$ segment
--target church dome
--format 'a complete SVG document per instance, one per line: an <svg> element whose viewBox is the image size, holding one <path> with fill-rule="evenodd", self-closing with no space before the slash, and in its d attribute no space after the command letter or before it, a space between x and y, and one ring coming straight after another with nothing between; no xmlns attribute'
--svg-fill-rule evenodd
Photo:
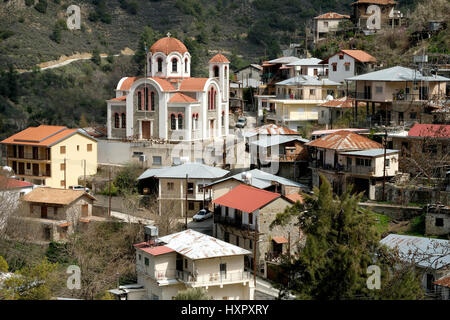
<svg viewBox="0 0 450 320"><path fill-rule="evenodd" d="M169 37L164 37L155 42L151 47L150 50L153 54L157 52L161 52L167 55L172 52L177 52L181 54L188 52L188 51L185 45L179 40L175 38Z"/></svg>

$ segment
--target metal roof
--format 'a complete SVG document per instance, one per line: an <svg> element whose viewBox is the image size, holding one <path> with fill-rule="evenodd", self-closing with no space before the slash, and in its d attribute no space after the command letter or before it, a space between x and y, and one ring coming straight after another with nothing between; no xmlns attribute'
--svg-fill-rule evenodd
<svg viewBox="0 0 450 320"><path fill-rule="evenodd" d="M257 135L296 135L300 134L298 132L283 126L278 125L274 124L267 124L262 126L261 126L248 130L243 133L243 136L247 138Z"/></svg>
<svg viewBox="0 0 450 320"><path fill-rule="evenodd" d="M322 59L314 58L310 58L306 59L301 59L297 61L295 61L291 63L287 64L287 66L305 66L318 65L321 60Z"/></svg>
<svg viewBox="0 0 450 320"><path fill-rule="evenodd" d="M278 183L282 185L289 186L298 187L308 192L311 189L307 186L291 180L262 171L258 169L253 169L253 170L242 172L234 175L214 182L207 186L210 186L232 179L248 184L252 186L260 189L264 189L268 188L274 184L272 183ZM251 175L251 180L247 182L243 177L243 174L248 174L249 172Z"/></svg>
<svg viewBox="0 0 450 320"><path fill-rule="evenodd" d="M412 262L421 267L427 268L430 267L434 269L439 269L450 265L450 240L445 240L428 238L394 234L390 234L379 242L391 248L397 248L401 259L405 261Z"/></svg>
<svg viewBox="0 0 450 320"><path fill-rule="evenodd" d="M347 151L355 150L374 149L383 147L380 144L364 136L345 130L342 130L322 137L305 144L312 147L328 149Z"/></svg>
<svg viewBox="0 0 450 320"><path fill-rule="evenodd" d="M419 137L423 137L444 138L450 138L450 125L430 124L421 124L417 123L408 131L408 136Z"/></svg>
<svg viewBox="0 0 450 320"><path fill-rule="evenodd" d="M300 60L300 58L292 56L287 56L289 57L282 57L272 60L268 61L268 63L273 64L288 64L293 62L296 61Z"/></svg>
<svg viewBox="0 0 450 320"><path fill-rule="evenodd" d="M186 178L186 174L191 179L217 179L227 175L229 171L214 167L213 167L198 163L187 163L176 166L167 167L152 169L148 169L137 178L137 180L147 179L152 177L157 178Z"/></svg>
<svg viewBox="0 0 450 320"><path fill-rule="evenodd" d="M373 157L384 156L384 149L380 148L382 149L370 149L358 151L353 151L340 153L343 155L362 156L369 157ZM386 150L386 154L390 154L399 153L399 150L387 149Z"/></svg>
<svg viewBox="0 0 450 320"><path fill-rule="evenodd" d="M417 70L399 66L393 67L356 76L345 79L351 81L359 81L363 80L370 81L381 81L392 82L415 81L423 81L427 82L440 81L450 81L450 79L440 76L424 76Z"/></svg>
<svg viewBox="0 0 450 320"><path fill-rule="evenodd" d="M370 129L365 129L347 128L343 128L341 129L320 130L317 130L312 132L311 134L312 136L319 135L325 135L334 133L340 131L345 130L351 132L368 132L369 130Z"/></svg>
<svg viewBox="0 0 450 320"><path fill-rule="evenodd" d="M287 136L283 135L273 135L269 136L263 136L257 140L250 143L265 148L266 148L270 146L278 145L289 142L294 141L299 141L305 143L309 142L309 140L305 139L300 136L295 136L291 135Z"/></svg>
<svg viewBox="0 0 450 320"><path fill-rule="evenodd" d="M246 255L251 254L251 252L234 245L204 234L198 232L191 229L188 229L183 231L159 238L159 241L164 242L166 247L168 247L180 254L192 260L239 255Z"/></svg>
<svg viewBox="0 0 450 320"><path fill-rule="evenodd" d="M340 86L341 84L337 82L332 81L328 79L324 79L320 80L313 76L307 75L300 75L293 77L283 81L276 83L276 85L288 86L295 85L305 85L324 86Z"/></svg>

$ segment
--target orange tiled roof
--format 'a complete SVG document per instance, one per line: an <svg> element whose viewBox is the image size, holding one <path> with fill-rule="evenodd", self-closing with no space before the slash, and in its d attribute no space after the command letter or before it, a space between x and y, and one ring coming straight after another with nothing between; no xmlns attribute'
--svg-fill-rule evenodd
<svg viewBox="0 0 450 320"><path fill-rule="evenodd" d="M360 50L340 50L343 52L357 60L361 62L376 62L376 58L375 58L369 54L364 51Z"/></svg>
<svg viewBox="0 0 450 320"><path fill-rule="evenodd" d="M0 176L0 190L5 190L21 188L29 187L33 187L33 184L25 181L21 181L16 179L10 178L8 178L4 176Z"/></svg>
<svg viewBox="0 0 450 320"><path fill-rule="evenodd" d="M288 243L288 240L284 237L281 236L277 237L273 237L272 240L278 244L281 244Z"/></svg>
<svg viewBox="0 0 450 320"><path fill-rule="evenodd" d="M290 193L292 194L285 195L285 199L286 198L292 202L294 202L294 203L298 201L301 203L304 203L303 197L300 194L296 193Z"/></svg>
<svg viewBox="0 0 450 320"><path fill-rule="evenodd" d="M123 82L120 88L120 90L130 90L131 87L134 82L138 79L140 78L136 77L127 77Z"/></svg>
<svg viewBox="0 0 450 320"><path fill-rule="evenodd" d="M161 52L167 55L172 52L178 52L182 54L183 54L188 51L185 45L179 40L175 38L169 37L164 37L155 42L151 47L150 50L153 54L157 52Z"/></svg>
<svg viewBox="0 0 450 320"><path fill-rule="evenodd" d="M356 2L352 3L352 5L361 4L373 4L384 5L393 4L397 4L397 2L393 0L357 0Z"/></svg>
<svg viewBox="0 0 450 320"><path fill-rule="evenodd" d="M174 86L168 81L162 78L154 77L150 78L154 80L162 87L163 91L174 91L176 90Z"/></svg>
<svg viewBox="0 0 450 320"><path fill-rule="evenodd" d="M316 147L327 149L338 150L354 150L377 149L382 148L382 145L368 138L349 131L341 130L336 132L329 135L324 136L318 139L312 141L306 144L307 146Z"/></svg>
<svg viewBox="0 0 450 320"><path fill-rule="evenodd" d="M330 100L320 105L320 106L327 107L347 108L349 108L353 107L353 103L354 99L343 97L344 98L333 99L335 100Z"/></svg>
<svg viewBox="0 0 450 320"><path fill-rule="evenodd" d="M212 63L216 62L217 63L230 63L230 62L224 55L220 54L217 54L208 62Z"/></svg>
<svg viewBox="0 0 450 320"><path fill-rule="evenodd" d="M334 12L330 12L323 14L316 17L313 19L348 19L351 17L348 15L342 15L338 13Z"/></svg>
<svg viewBox="0 0 450 320"><path fill-rule="evenodd" d="M182 91L203 91L206 83L209 79L207 78L186 78L181 84L179 90Z"/></svg>
<svg viewBox="0 0 450 320"><path fill-rule="evenodd" d="M125 101L126 100L126 96L125 95L117 98L110 99L110 101Z"/></svg>
<svg viewBox="0 0 450 320"><path fill-rule="evenodd" d="M67 127L59 126L40 125L39 127L30 127L2 141L1 143L8 144L33 145L31 146L44 146L49 147L62 140L67 138L72 135L79 131L76 129L68 129Z"/></svg>
<svg viewBox="0 0 450 320"><path fill-rule="evenodd" d="M169 100L169 103L194 103L198 102L198 101L182 93L178 92Z"/></svg>
<svg viewBox="0 0 450 320"><path fill-rule="evenodd" d="M95 201L97 199L92 196L84 191L80 190L62 189L51 188L45 187L40 187L35 189L23 196L22 200L26 202L55 204L66 205L71 203L81 197L85 196Z"/></svg>

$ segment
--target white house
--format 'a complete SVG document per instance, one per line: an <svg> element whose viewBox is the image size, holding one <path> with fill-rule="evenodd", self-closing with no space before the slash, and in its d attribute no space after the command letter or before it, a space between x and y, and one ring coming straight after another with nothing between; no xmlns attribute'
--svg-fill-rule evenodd
<svg viewBox="0 0 450 320"><path fill-rule="evenodd" d="M300 75L316 76L323 75L328 76L328 64L318 64L323 60L316 58L308 58L306 59L301 59L288 64L287 63L287 67L292 67L290 70L290 76L293 77Z"/></svg>
<svg viewBox="0 0 450 320"><path fill-rule="evenodd" d="M350 19L350 16L341 14L334 12L330 12L314 17L314 43L318 42L325 37L328 33L337 31L340 22Z"/></svg>

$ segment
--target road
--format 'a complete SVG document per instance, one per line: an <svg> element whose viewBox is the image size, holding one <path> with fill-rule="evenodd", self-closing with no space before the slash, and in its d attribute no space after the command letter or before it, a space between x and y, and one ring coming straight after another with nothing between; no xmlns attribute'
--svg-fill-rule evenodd
<svg viewBox="0 0 450 320"><path fill-rule="evenodd" d="M196 231L202 233L206 234L210 236L213 236L213 219L212 217L202 221L198 222L191 220L193 219L188 219L188 228ZM183 218L183 222L184 224L184 220Z"/></svg>
<svg viewBox="0 0 450 320"><path fill-rule="evenodd" d="M154 225L154 221L149 219L142 218L130 215L115 211L111 211L111 216L125 222L141 224L148 225Z"/></svg>

